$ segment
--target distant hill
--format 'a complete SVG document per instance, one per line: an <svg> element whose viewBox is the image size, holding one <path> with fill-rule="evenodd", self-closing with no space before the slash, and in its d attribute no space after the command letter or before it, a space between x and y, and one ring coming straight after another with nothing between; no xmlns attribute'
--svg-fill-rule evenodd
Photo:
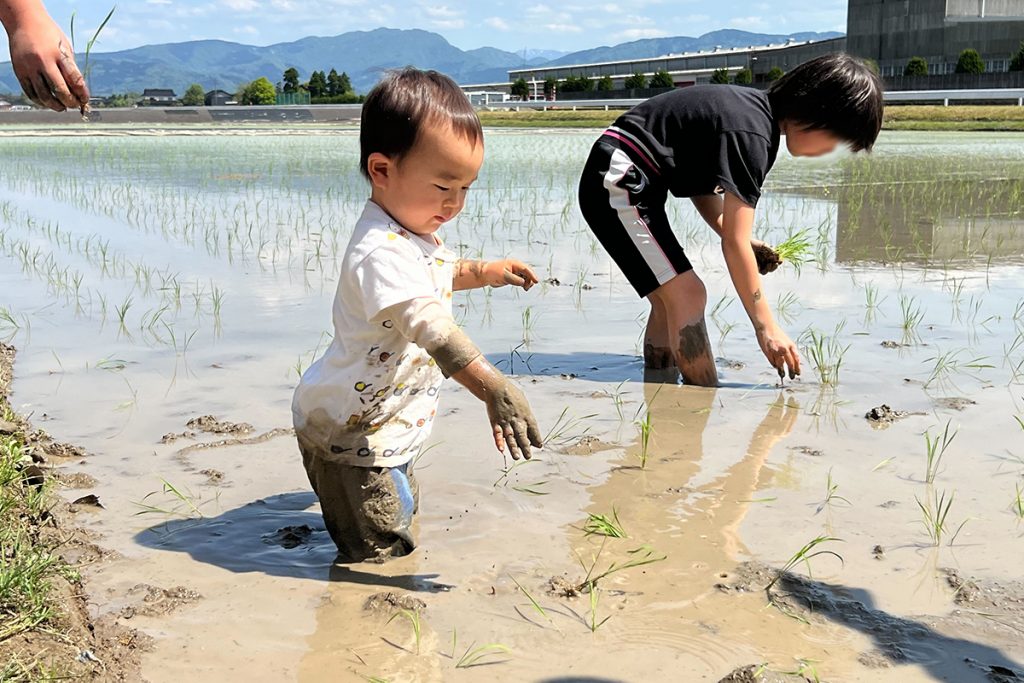
<svg viewBox="0 0 1024 683"><path fill-rule="evenodd" d="M680 36L637 40L613 46L605 46L571 53L548 62L549 65L567 65L631 59L658 56L669 54L714 49L717 45L726 48L739 48L755 45L782 43L791 38L797 41L820 40L841 37L844 33L834 32L801 32L790 34L763 34L731 29L725 29L704 34L698 37Z"/></svg>
<svg viewBox="0 0 1024 683"><path fill-rule="evenodd" d="M486 47L466 51L455 47L439 34L421 30L381 29L351 32L332 37L308 37L300 40L261 47L216 40L150 45L123 51L91 54L91 89L99 95L156 88L173 88L180 97L189 84L198 82L208 89L220 88L234 93L239 85L264 75L276 83L286 68L295 66L304 80L314 70L335 68L348 73L356 90L366 92L385 69L407 65L437 69L464 83L505 82L508 69L543 64L566 64L649 56L723 46L734 47L784 41L789 37L799 40L834 37L839 33L799 33L788 35L766 35L733 30L718 31L701 36L648 39L568 54L547 50L527 50L517 53ZM0 92L21 92L9 62L0 64Z"/></svg>

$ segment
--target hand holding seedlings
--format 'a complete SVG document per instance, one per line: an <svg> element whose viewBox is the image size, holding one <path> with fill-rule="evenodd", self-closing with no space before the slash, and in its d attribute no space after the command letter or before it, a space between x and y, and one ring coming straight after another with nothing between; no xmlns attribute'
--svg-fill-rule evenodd
<svg viewBox="0 0 1024 683"><path fill-rule="evenodd" d="M89 92L84 77L76 65L71 41L49 16L40 0L6 0L0 3L0 21L7 30L13 69L26 96L34 102L59 112L72 108L87 109L89 100Z"/></svg>

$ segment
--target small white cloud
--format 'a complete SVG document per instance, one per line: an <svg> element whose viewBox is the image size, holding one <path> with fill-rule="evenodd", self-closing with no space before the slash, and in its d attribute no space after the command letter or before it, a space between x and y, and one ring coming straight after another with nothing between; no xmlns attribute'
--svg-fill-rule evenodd
<svg viewBox="0 0 1024 683"><path fill-rule="evenodd" d="M243 25L245 26L236 27L232 30L235 34L249 36L254 36L259 35L259 30L255 26L249 25Z"/></svg>
<svg viewBox="0 0 1024 683"><path fill-rule="evenodd" d="M743 17L733 17L728 23L730 26L738 28L764 28L765 22L763 18L759 16L745 16Z"/></svg>
<svg viewBox="0 0 1024 683"><path fill-rule="evenodd" d="M563 24L552 23L543 25L543 29L554 32L578 33L582 31L582 27L572 24Z"/></svg>
<svg viewBox="0 0 1024 683"><path fill-rule="evenodd" d="M222 4L229 9L236 11L252 11L258 9L261 4L255 0L221 0Z"/></svg>
<svg viewBox="0 0 1024 683"><path fill-rule="evenodd" d="M449 20L435 20L431 21L432 26L441 29L460 29L465 27L465 21L461 19L451 19Z"/></svg>
<svg viewBox="0 0 1024 683"><path fill-rule="evenodd" d="M663 37L669 35L666 31L654 28L635 28L626 30L620 33L620 37L626 40L632 40Z"/></svg>
<svg viewBox="0 0 1024 683"><path fill-rule="evenodd" d="M445 19L449 19L458 17L462 15L462 12L453 9L446 5L439 6L426 6L423 8L426 14L432 18Z"/></svg>
<svg viewBox="0 0 1024 683"><path fill-rule="evenodd" d="M506 20L499 17L490 17L484 20L485 25L500 31L508 31L511 27Z"/></svg>

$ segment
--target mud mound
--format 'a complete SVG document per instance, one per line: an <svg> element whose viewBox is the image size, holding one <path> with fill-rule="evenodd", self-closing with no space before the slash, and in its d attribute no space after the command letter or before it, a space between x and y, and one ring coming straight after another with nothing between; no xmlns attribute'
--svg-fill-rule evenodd
<svg viewBox="0 0 1024 683"><path fill-rule="evenodd" d="M377 614L386 615L398 610L421 611L427 607L426 603L412 595L390 591L372 594L364 603L363 610Z"/></svg>

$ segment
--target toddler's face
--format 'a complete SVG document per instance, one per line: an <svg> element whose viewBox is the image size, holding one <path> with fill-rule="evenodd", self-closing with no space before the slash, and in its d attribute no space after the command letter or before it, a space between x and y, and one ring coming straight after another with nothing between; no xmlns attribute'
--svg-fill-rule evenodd
<svg viewBox="0 0 1024 683"><path fill-rule="evenodd" d="M441 225L455 217L463 208L468 189L476 179L483 160L484 150L482 141L473 142L454 132L449 124L428 126L421 130L415 147L399 160L393 160L378 154L370 156L369 163L375 198L405 228L419 235L430 235L437 231Z"/></svg>

